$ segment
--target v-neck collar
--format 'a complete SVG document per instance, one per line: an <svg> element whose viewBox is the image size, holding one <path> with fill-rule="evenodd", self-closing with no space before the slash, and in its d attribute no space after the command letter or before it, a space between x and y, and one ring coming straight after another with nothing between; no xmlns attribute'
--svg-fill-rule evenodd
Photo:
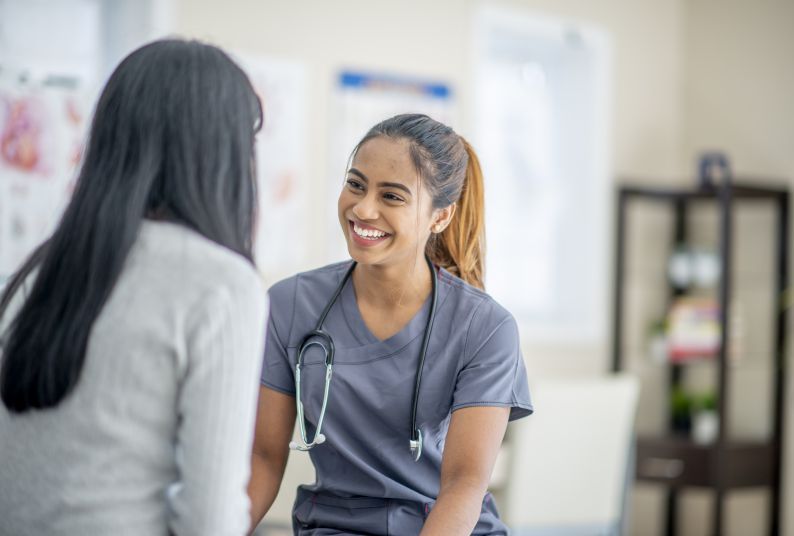
<svg viewBox="0 0 794 536"><path fill-rule="evenodd" d="M344 317L355 339L361 346L354 348L340 349L337 353L336 362L343 363L358 363L389 356L399 352L406 346L424 333L430 310L433 295L429 295L419 310L400 331L382 342L369 330L361 315L357 302L352 278L349 279L339 297ZM447 295L446 285L442 283L443 275L439 273L438 280L438 293L436 311L438 315Z"/></svg>

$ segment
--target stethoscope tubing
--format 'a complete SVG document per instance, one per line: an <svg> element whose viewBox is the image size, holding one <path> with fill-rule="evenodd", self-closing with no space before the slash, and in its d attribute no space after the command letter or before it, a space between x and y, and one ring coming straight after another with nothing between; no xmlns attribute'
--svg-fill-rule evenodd
<svg viewBox="0 0 794 536"><path fill-rule="evenodd" d="M296 409L300 429L302 444L291 442L289 446L293 450L306 451L325 442L325 435L321 433L329 399L335 352L333 339L322 327L330 310L337 300L357 264L353 261L320 316L314 329L303 338L299 346L295 369ZM312 346L319 346L324 349L326 370L323 399L320 414L313 439L309 441L307 436L304 412L301 395L301 372L305 352ZM423 337L415 379L411 411L410 450L416 462L421 457L423 440L421 431L417 426L418 402L425 359L435 316L438 290L436 270L429 258L425 257L431 272L432 290L431 306Z"/></svg>

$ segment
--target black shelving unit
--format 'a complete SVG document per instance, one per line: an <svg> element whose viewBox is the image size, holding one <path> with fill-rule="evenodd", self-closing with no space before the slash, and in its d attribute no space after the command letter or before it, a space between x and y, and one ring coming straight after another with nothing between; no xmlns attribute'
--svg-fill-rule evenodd
<svg viewBox="0 0 794 536"><path fill-rule="evenodd" d="M637 443L636 480L664 485L667 490L667 501L665 535L675 536L679 492L686 487L710 488L715 493L711 515L713 536L721 536L724 531L724 500L727 492L736 488L765 487L770 489L768 535L779 536L782 509L781 496L785 382L786 312L782 302L788 283L789 253L789 194L786 188L753 186L740 181L732 184L726 180L719 185L690 189L671 189L628 186L620 187L617 194L616 241L614 273L613 342L612 368L616 373L626 365L623 354L624 294L626 252L627 208L632 201L644 200L668 204L673 212L674 239L679 243L687 241L687 217L693 205L700 203L716 203L719 211L719 249L721 273L717 294L721 332L719 349L715 360L717 409L720 423L718 435L714 444L701 445L673 433L671 424L667 434L660 437L639 437ZM772 201L776 214L774 304L774 333L772 423L771 438L755 441L738 441L730 437L728 358L732 270L731 263L735 205L754 200ZM687 364L669 364L667 380L671 389L682 381ZM670 286L671 298L686 291Z"/></svg>

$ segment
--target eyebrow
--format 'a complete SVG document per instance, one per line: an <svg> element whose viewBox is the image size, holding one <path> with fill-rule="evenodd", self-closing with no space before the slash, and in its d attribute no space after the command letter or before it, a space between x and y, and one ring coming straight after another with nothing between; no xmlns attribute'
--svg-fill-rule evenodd
<svg viewBox="0 0 794 536"><path fill-rule="evenodd" d="M379 182L378 185L380 188L389 187L399 189L404 191L409 195L413 195L411 191L408 187L401 183L391 182ZM367 183L369 183L369 179L359 170L355 168L350 168L348 172L353 174L357 176L363 180Z"/></svg>

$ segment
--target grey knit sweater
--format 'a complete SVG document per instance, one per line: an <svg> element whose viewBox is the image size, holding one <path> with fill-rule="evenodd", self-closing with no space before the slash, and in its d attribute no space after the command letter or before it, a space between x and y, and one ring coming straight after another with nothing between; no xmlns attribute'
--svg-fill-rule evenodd
<svg viewBox="0 0 794 536"><path fill-rule="evenodd" d="M266 322L266 298L260 279L251 265L236 254L177 224L146 221L109 299L93 327L82 375L74 391L55 408L12 415L0 403L0 536L49 535L82 536L107 535L240 535L247 531L249 503L246 494L255 409ZM24 298L21 291L0 321L1 334Z"/></svg>

